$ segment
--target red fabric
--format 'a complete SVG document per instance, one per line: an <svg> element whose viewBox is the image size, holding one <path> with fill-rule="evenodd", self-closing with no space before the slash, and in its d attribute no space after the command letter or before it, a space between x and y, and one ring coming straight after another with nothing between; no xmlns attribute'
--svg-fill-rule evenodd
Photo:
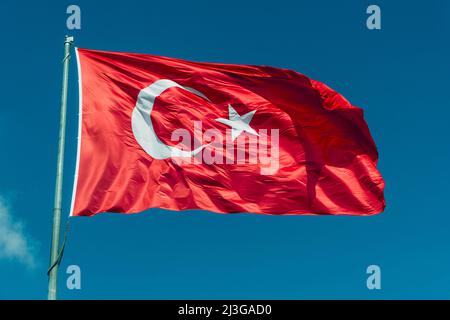
<svg viewBox="0 0 450 320"><path fill-rule="evenodd" d="M336 214L369 215L381 212L385 206L383 193L384 182L376 167L378 153L364 119L362 110L351 105L343 96L321 83L296 72L272 67L193 62L157 56L78 49L82 83L81 127L78 171L71 215L88 216L102 212L135 213L151 208L161 208L173 210L200 209L221 213L245 212L280 215L289 214ZM204 131L212 127L224 133L229 127L214 120L219 117L228 119L228 103L241 115L256 110L250 125L253 129L279 129L279 169L275 174L261 175L260 164L235 164L175 163L172 159L156 160L146 153L136 140L131 126L131 115L140 91L159 79L170 79L186 87L194 88L208 97L210 102L194 94L178 88L169 89L156 98L151 117L151 121L160 140L168 145L177 145L171 139L172 130L183 127L193 133L193 121L202 121Z"/></svg>

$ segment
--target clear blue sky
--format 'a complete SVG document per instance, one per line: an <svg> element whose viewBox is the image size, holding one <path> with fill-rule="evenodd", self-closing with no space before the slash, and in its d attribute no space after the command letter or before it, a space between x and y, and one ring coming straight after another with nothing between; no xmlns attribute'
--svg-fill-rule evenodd
<svg viewBox="0 0 450 320"><path fill-rule="evenodd" d="M342 93L355 105L362 107L380 154L379 168L385 178L387 207L384 213L371 217L342 217L223 215L205 212L173 212L154 210L132 216L104 214L91 218L74 218L60 274L59 297L68 299L115 298L395 298L450 298L450 214L447 203L449 195L449 68L450 2L442 0L417 1L244 1L76 1L82 12L82 30L74 32L66 31L66 1L7 1L0 3L1 58L0 157L0 196L14 234L24 237L26 253L0 256L0 298L46 298L47 281L57 143L63 38L67 32L74 36L77 47L156 54L198 61L269 65L293 69L325 83ZM76 150L78 94L76 65L74 58L71 62L65 171L63 217L68 215L74 170ZM82 273L82 291L69 291L65 285L65 268L72 264L80 265ZM366 288L366 266L376 264L382 268L382 290L374 292ZM368 4L378 4L382 11L382 31L369 31L365 25Z"/></svg>

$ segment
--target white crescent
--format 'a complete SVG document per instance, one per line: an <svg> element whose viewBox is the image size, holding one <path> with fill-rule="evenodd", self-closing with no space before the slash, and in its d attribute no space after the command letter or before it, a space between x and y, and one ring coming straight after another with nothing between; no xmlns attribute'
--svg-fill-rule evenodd
<svg viewBox="0 0 450 320"><path fill-rule="evenodd" d="M156 81L147 87L141 90L138 96L137 101L132 113L132 131L137 141L147 154L154 158L159 160L166 159L173 157L193 157L208 145L203 145L191 151L187 151L176 147L170 146L162 142L158 137L153 127L152 121L150 116L154 105L155 99L167 89L175 87L180 88L193 93L208 101L210 101L207 97L197 90L187 87L182 86L172 80L164 79Z"/></svg>

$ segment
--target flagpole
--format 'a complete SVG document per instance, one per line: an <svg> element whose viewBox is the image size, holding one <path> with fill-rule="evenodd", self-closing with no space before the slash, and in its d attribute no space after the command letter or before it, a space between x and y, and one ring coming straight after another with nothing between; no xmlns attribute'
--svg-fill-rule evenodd
<svg viewBox="0 0 450 320"><path fill-rule="evenodd" d="M65 137L67 98L68 76L69 71L70 49L73 42L73 38L66 35L64 43L63 76L62 80L61 103L60 120L59 137L57 163L56 179L54 203L52 236L51 251L49 276L48 289L48 300L56 300L57 296L57 277L59 262L59 248L60 228L61 212L62 194L63 172Z"/></svg>

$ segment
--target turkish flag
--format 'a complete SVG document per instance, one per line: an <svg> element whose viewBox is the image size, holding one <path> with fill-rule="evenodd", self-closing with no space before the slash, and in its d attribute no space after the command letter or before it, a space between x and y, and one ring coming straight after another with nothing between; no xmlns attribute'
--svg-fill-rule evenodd
<svg viewBox="0 0 450 320"><path fill-rule="evenodd" d="M384 182L376 167L378 155L377 150L364 119L362 110L352 105L340 94L323 84L294 71L274 67L193 62L158 56L77 49L80 92L80 118L78 156L71 212L72 216L90 216L102 212L135 213L151 208L162 208L172 210L200 209L221 213L238 213L242 212L279 215L298 214L328 214L371 215L383 211L385 204L383 193Z"/></svg>

